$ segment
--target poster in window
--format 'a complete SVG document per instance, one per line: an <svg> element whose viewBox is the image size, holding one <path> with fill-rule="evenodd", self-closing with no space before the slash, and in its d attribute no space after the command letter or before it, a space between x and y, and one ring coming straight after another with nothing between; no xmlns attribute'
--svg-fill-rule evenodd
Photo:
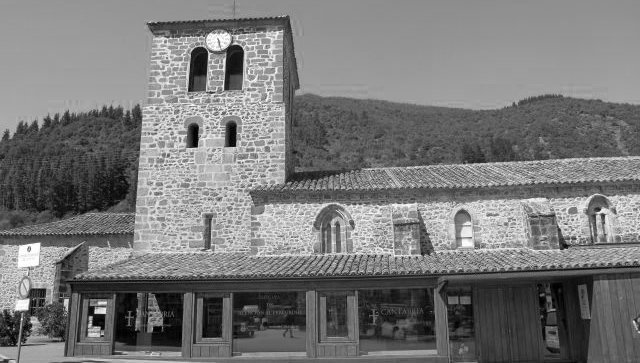
<svg viewBox="0 0 640 363"><path fill-rule="evenodd" d="M95 307L94 314L95 315L106 315L106 307Z"/></svg>
<svg viewBox="0 0 640 363"><path fill-rule="evenodd" d="M97 326L87 327L87 337L92 338L100 338L101 336L101 327Z"/></svg>
<svg viewBox="0 0 640 363"><path fill-rule="evenodd" d="M588 293L587 286L586 284L580 284L582 285L578 285L578 290L579 300L580 306L581 318L585 320L589 320L591 318L590 314L589 297Z"/></svg>
<svg viewBox="0 0 640 363"><path fill-rule="evenodd" d="M448 296L447 303L448 301L448 305L456 305L460 303L460 300L458 295L454 295L456 296Z"/></svg>
<svg viewBox="0 0 640 363"><path fill-rule="evenodd" d="M471 305L471 296L467 295L461 295L460 298L460 304L465 305Z"/></svg>

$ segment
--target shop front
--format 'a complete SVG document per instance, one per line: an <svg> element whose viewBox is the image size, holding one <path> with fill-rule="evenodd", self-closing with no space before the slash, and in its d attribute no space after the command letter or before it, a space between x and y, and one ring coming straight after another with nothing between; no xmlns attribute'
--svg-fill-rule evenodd
<svg viewBox="0 0 640 363"><path fill-rule="evenodd" d="M417 278L400 283L376 279L356 281L305 281L287 282L247 281L231 285L224 281L150 284L137 283L113 284L113 292L104 293L106 286L77 285L72 296L70 324L79 327L70 333L67 345L67 355L112 355L198 358L209 357L283 357L294 358L317 357L400 356L439 361L446 357L446 351L438 351L438 340L447 339L447 334L438 334L436 319L436 304L443 302L435 294L435 280ZM257 291L255 286L268 287ZM99 293L90 290L102 289Z"/></svg>
<svg viewBox="0 0 640 363"><path fill-rule="evenodd" d="M220 264L220 269L194 280L194 267L174 267L180 264L195 266L202 261L164 254L162 267L150 269L147 262L133 259L110 270L82 275L73 282L66 356L148 356L198 359L213 357L226 361L240 357L262 361L302 361L315 358L418 361L425 362L529 362L592 361L615 354L610 336L618 336L619 345L640 341L640 333L631 330L629 322L639 313L634 308L640 301L637 288L640 275L636 268L551 270L467 273L447 274L424 262L450 263L442 258L377 256L373 266L387 266L388 270L359 269L368 256L277 257L241 257L224 265L219 255L207 255L203 269ZM292 271L285 266L297 266Z"/></svg>

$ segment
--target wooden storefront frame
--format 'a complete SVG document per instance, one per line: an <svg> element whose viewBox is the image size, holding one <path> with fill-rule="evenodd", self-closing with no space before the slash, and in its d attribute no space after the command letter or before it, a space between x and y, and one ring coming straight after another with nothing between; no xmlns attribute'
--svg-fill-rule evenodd
<svg viewBox="0 0 640 363"><path fill-rule="evenodd" d="M184 294L183 317L182 358L199 358L194 349L206 346L229 347L228 351L224 351L217 357L232 357L232 325L233 292L257 292L304 291L306 296L306 324L307 334L306 351L307 357L312 358L326 356L318 352L332 344L340 347L339 351L359 354L357 290L372 289L434 289L434 310L436 324L445 324L436 329L436 338L437 354L432 358L441 360L448 356L448 341L438 336L442 331L446 331L446 307L436 293L435 278L416 277L372 278L365 277L356 279L306 280L299 279L274 281L269 280L218 281L214 282L197 280L167 283L155 281L122 281L105 283L73 282L73 292L77 296L99 292L110 292L115 297L117 293L171 292ZM349 300L349 324L352 328L352 335L348 341L320 341L319 293L327 291L350 291L352 294ZM224 320L228 327L224 340L196 343L196 296L200 293L215 293L228 296L226 300ZM115 337L111 336L111 347ZM439 317L437 311L445 315Z"/></svg>

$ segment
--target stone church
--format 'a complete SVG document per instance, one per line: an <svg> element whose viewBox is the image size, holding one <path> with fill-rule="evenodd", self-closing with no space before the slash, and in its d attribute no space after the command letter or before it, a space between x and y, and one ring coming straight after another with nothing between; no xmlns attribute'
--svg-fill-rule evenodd
<svg viewBox="0 0 640 363"><path fill-rule="evenodd" d="M292 112L299 81L289 16L224 20L153 22L148 24L152 37L148 99L143 111L133 257L77 275L71 282L70 321L65 352L66 356L154 356L223 361L252 360L261 362L310 361L320 357L327 361L478 362L640 362L640 157L627 157L386 168L296 173L293 166Z"/></svg>

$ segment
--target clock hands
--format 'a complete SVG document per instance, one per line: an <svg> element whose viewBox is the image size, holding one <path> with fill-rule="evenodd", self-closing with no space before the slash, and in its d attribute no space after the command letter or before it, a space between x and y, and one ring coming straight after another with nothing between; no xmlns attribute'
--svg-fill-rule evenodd
<svg viewBox="0 0 640 363"><path fill-rule="evenodd" d="M221 46L220 40L221 39L217 38L216 37L218 45L221 50L222 48L222 44Z"/></svg>

